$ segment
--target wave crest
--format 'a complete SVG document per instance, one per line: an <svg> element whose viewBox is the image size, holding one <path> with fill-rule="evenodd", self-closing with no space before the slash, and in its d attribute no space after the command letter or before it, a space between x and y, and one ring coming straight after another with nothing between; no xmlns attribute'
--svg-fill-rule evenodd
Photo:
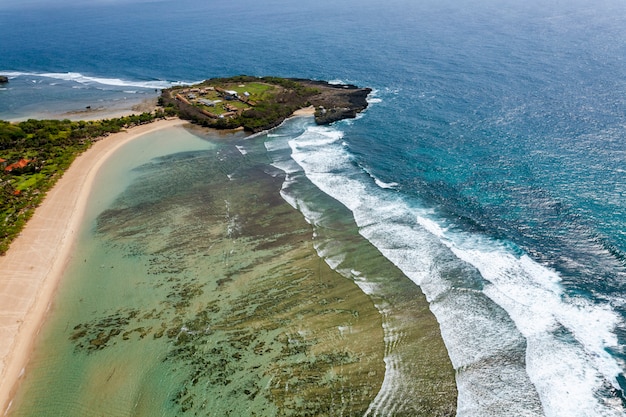
<svg viewBox="0 0 626 417"><path fill-rule="evenodd" d="M168 88L175 85L179 85L192 84L197 82L174 81L154 80L140 81L142 80L126 80L118 78L113 78L90 76L77 72L30 72L8 71L0 71L0 73L12 79L23 77L47 78L57 80L73 82L84 85L96 85L127 88L130 87L148 89L161 89Z"/></svg>

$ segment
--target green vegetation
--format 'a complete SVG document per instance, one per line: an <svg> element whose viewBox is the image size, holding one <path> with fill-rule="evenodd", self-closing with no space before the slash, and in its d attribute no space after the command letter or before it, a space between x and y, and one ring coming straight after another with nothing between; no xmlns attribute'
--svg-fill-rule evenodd
<svg viewBox="0 0 626 417"><path fill-rule="evenodd" d="M274 77L263 77L237 76L229 78L210 79L193 86L177 87L163 91L160 102L165 107L177 112L180 117L205 126L220 129L233 129L242 127L247 131L256 132L276 126L296 110L310 105L313 97L319 95L321 91L308 80L297 80ZM232 95L232 90L238 94Z"/></svg>
<svg viewBox="0 0 626 417"><path fill-rule="evenodd" d="M4 254L8 248L10 243L19 233L36 208L44 198L45 194L79 154L90 147L93 142L99 138L126 128L151 122L167 115L166 111L160 110L155 113L145 113L118 118L97 121L39 120L30 119L19 123L0 122L0 254Z"/></svg>
<svg viewBox="0 0 626 417"><path fill-rule="evenodd" d="M325 124L354 116L367 107L366 98L371 89L361 89L351 85L331 85L322 81L268 77L261 78L242 75L229 78L210 79L194 86L176 87L164 90L158 102L164 108L156 112L97 121L41 120L32 119L18 123L0 122L0 254L4 254L10 243L20 231L46 193L69 166L78 154L87 149L95 139L117 132L125 128L150 122L158 118L175 115L203 126L220 129L242 128L247 131L256 132L276 127L296 110L312 105L317 107L315 119L318 124Z"/></svg>

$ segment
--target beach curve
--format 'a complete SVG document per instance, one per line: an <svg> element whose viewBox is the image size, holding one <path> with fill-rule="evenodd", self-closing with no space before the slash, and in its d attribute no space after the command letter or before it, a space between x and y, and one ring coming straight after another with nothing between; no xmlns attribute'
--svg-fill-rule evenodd
<svg viewBox="0 0 626 417"><path fill-rule="evenodd" d="M189 123L179 119L167 119L139 126L111 135L95 144L77 158L47 195L19 236L11 245L5 256L0 257L0 333L0 409L6 414L27 363L35 341L71 254L77 232L82 222L91 188L101 166L117 149L136 138L160 130Z"/></svg>

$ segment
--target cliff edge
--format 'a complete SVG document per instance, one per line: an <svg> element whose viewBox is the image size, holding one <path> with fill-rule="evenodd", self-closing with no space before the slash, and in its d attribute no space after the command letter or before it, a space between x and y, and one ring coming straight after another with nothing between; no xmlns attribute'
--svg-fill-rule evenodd
<svg viewBox="0 0 626 417"><path fill-rule="evenodd" d="M327 124L347 118L354 118L360 112L367 108L367 97L371 90L348 84L331 84L325 81L290 78L238 76L236 77L210 79L194 85L174 87L163 90L159 102L165 108L177 113L179 117L211 128L224 129L243 128L248 131L257 132L275 127L299 109L311 106L315 107L315 121L319 124Z"/></svg>

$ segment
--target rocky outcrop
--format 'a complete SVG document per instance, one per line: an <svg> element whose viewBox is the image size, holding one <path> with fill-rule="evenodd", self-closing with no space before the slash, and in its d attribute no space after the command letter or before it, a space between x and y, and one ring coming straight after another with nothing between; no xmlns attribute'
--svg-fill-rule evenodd
<svg viewBox="0 0 626 417"><path fill-rule="evenodd" d="M319 92L317 95L309 98L310 103L316 107L315 118L316 123L321 125L328 124L347 118L355 118L358 113L366 109L368 105L367 98L372 90L369 88L362 88L349 84L330 84L324 81L299 80L296 80L306 86L317 88Z"/></svg>
<svg viewBox="0 0 626 417"><path fill-rule="evenodd" d="M9 80L7 76L0 75L0 84L4 83L8 83Z"/></svg>
<svg viewBox="0 0 626 417"><path fill-rule="evenodd" d="M358 112L354 109L348 108L335 108L327 109L321 106L316 109L315 114L315 122L319 125L323 125L330 124L337 121L348 118L355 118Z"/></svg>
<svg viewBox="0 0 626 417"><path fill-rule="evenodd" d="M289 78L267 77L252 77L243 75L229 78L211 79L193 86L175 87L163 90L160 100L162 106L173 109L182 118L209 127L220 129L232 129L242 127L247 131L256 132L276 127L296 110L311 106L316 107L315 120L318 125L328 124L347 118L353 118L368 106L367 97L372 90L348 84L331 84L325 81ZM258 85L263 84L267 86L265 93L252 99L243 99L236 94L234 98L223 95L225 91L240 89L239 94L250 94L243 91L246 84ZM236 108L230 108L228 103L238 101ZM205 108L208 102L213 103L211 110ZM221 106L217 110L214 102Z"/></svg>

